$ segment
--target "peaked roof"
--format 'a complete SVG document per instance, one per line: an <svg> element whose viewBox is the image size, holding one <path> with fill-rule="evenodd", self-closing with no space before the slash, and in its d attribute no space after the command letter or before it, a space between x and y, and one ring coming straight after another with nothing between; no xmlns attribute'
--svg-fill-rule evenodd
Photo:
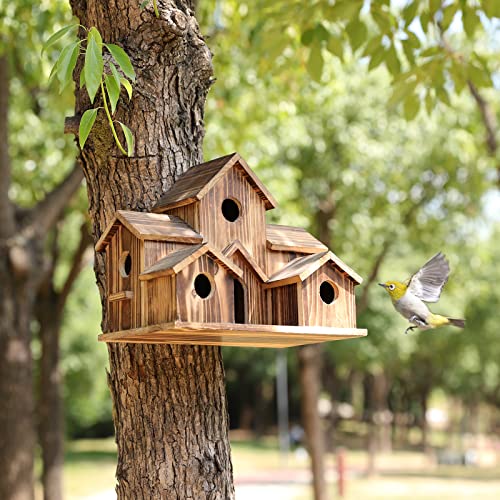
<svg viewBox="0 0 500 500"><path fill-rule="evenodd" d="M320 253L326 251L327 247L303 228L283 225L267 224L266 229L267 247L272 250L279 251L293 251L301 253Z"/></svg>
<svg viewBox="0 0 500 500"><path fill-rule="evenodd" d="M207 254L222 265L226 269L234 275L241 278L244 272L236 265L216 250L212 248L207 244L202 245L195 245L172 253L162 258L142 272L139 277L140 280L149 280L161 276L177 274L190 264L206 253Z"/></svg>
<svg viewBox="0 0 500 500"><path fill-rule="evenodd" d="M239 252L259 277L262 282L267 282L268 278L264 270L260 266L257 262L246 249L239 240L235 240L223 250L223 254L227 257L231 257L234 253Z"/></svg>
<svg viewBox="0 0 500 500"><path fill-rule="evenodd" d="M96 251L100 252L108 245L112 237L121 225L125 226L136 237L142 240L155 240L172 241L186 243L202 243L203 237L181 219L176 216L130 211L118 210L115 214L113 219L102 234L95 247Z"/></svg>
<svg viewBox="0 0 500 500"><path fill-rule="evenodd" d="M336 256L333 252L325 251L325 252L313 254L297 258L293 260L268 279L267 287L270 288L303 281L316 271L326 263L331 262L350 277L356 284L362 283L362 278Z"/></svg>
<svg viewBox="0 0 500 500"><path fill-rule="evenodd" d="M169 209L187 204L202 199L205 195L218 181L228 170L235 166L241 170L248 181L256 191L265 204L266 209L273 209L277 204L274 198L250 168L242 157L237 153L233 153L228 155L194 166L181 175L172 186L159 200L153 208L154 212L163 212Z"/></svg>

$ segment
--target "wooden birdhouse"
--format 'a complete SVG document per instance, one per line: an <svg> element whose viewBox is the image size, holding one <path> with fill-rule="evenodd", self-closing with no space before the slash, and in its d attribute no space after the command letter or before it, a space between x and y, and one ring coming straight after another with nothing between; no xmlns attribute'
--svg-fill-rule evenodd
<svg viewBox="0 0 500 500"><path fill-rule="evenodd" d="M235 153L191 168L161 197L151 213L118 211L96 245L96 251L106 253L109 330L100 336L101 341L223 345L269 347L283 347L365 336L366 330L356 328L356 312L354 286L361 283L361 278L324 245L302 228L266 224L265 213L276 206L275 200L241 157Z"/></svg>

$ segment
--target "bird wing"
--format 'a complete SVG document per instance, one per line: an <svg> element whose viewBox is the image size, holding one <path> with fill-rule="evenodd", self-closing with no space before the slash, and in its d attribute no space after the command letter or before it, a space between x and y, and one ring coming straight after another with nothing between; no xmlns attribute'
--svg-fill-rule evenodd
<svg viewBox="0 0 500 500"><path fill-rule="evenodd" d="M417 297L426 302L438 302L442 289L446 283L450 272L449 263L443 254L440 252L435 255L421 268L411 277L408 283L408 290Z"/></svg>

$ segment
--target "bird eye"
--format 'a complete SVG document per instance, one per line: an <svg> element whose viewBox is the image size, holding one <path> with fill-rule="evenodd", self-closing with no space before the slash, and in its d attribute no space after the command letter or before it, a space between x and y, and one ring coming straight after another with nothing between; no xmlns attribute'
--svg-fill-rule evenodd
<svg viewBox="0 0 500 500"><path fill-rule="evenodd" d="M389 289L392 290L396 289L395 288L395 286L396 285L393 284L389 285Z"/></svg>

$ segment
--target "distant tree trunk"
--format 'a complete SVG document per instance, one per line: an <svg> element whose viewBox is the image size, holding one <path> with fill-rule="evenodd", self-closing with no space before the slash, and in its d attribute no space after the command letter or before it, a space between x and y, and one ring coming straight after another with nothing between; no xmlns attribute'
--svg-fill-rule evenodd
<svg viewBox="0 0 500 500"><path fill-rule="evenodd" d="M7 56L0 57L0 284L0 399L2 406L0 413L0 469L2 473L0 480L0 500L30 500L34 497L33 480L33 461L35 438L34 405L31 343L31 323L33 319L35 294L38 288L43 263L44 239L49 229L54 225L66 203L79 185L82 177L78 169L74 169L64 181L31 210L18 211L16 206L9 200L9 190L11 179L11 169L8 145L9 66Z"/></svg>
<svg viewBox="0 0 500 500"><path fill-rule="evenodd" d="M420 396L420 405L421 413L420 417L421 439L421 445L422 449L426 454L429 450L428 435L428 427L426 415L427 415L428 406L429 390L426 389L421 391Z"/></svg>
<svg viewBox="0 0 500 500"><path fill-rule="evenodd" d="M117 0L111 3L94 0L71 0L73 12L84 26L97 26L105 43L116 43L122 46L130 57L137 73L134 96L130 103L125 99L118 104L117 118L132 129L136 141L135 156L126 158L119 154L103 118L99 117L80 158L86 177L94 239L99 237L117 209L148 210L183 171L202 161L203 117L205 98L212 81L211 54L199 32L191 0L159 1L160 19L155 18L151 4L141 11L139 0ZM118 499L163 498L230 499L234 497L223 367L220 348L207 346L109 344L110 373L108 379L114 406L113 414L118 448L117 491ZM103 330L107 329L105 292L106 284L104 255L96 255L95 271L103 303ZM83 90L76 91L76 113L79 117L91 105Z"/></svg>
<svg viewBox="0 0 500 500"><path fill-rule="evenodd" d="M63 500L64 429L64 421L62 395L62 376L59 363L60 349L60 337L64 308L71 289L81 270L85 252L91 241L86 222L81 227L80 242L73 256L72 263L63 285L59 291L55 287L54 274L59 258L57 231L54 236L50 261L37 295L35 313L40 326L41 355L40 364L40 374L38 399L39 439L42 455L42 480L44 500Z"/></svg>
<svg viewBox="0 0 500 500"><path fill-rule="evenodd" d="M377 432L377 447L378 451L389 452L392 450L391 434L391 425L392 415L389 409L388 400L390 387L387 375L382 370L374 375L374 383L373 387L374 393L375 413L375 417Z"/></svg>
<svg viewBox="0 0 500 500"><path fill-rule="evenodd" d="M327 496L326 485L324 474L324 445L323 432L321 426L321 421L318 410L318 402L320 393L321 353L320 345L307 345L298 349L301 393L301 410L307 445L311 459L313 480L314 500L326 500Z"/></svg>

